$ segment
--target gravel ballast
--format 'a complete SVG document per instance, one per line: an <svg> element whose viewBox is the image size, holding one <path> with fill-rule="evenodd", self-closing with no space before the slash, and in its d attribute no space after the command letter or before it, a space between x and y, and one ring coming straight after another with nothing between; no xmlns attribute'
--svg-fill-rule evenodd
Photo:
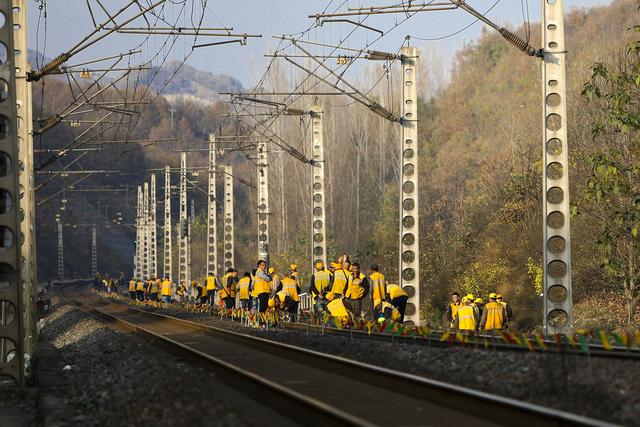
<svg viewBox="0 0 640 427"><path fill-rule="evenodd" d="M635 360L521 352L508 352L456 347L450 348L431 348L424 346L364 340L346 337L279 328L259 329L244 326L237 322L201 314L169 309L147 308L148 310L278 341L414 374L479 390L611 422L633 426L640 426L640 362Z"/></svg>
<svg viewBox="0 0 640 427"><path fill-rule="evenodd" d="M44 343L50 342L59 353L65 385L62 396L58 396L63 410L42 410L41 425L125 426L151 425L158 426L239 426L260 424L266 417L279 425L290 425L290 422L217 380L213 373L180 360L147 343L136 335L114 331L96 319L72 306L63 304L59 299L54 298L55 310L48 318L43 331Z"/></svg>

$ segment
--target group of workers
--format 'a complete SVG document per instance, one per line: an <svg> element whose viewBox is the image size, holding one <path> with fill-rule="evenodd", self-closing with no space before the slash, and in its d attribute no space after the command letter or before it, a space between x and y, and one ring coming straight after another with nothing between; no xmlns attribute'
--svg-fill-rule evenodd
<svg viewBox="0 0 640 427"><path fill-rule="evenodd" d="M446 312L446 316L451 328L462 331L499 331L507 329L509 321L512 319L512 310L509 304L503 300L502 295L492 292L488 296L489 302L484 305L484 300L480 297L476 298L473 294L468 294L461 299L458 292L452 292L452 299L447 308Z"/></svg>
<svg viewBox="0 0 640 427"><path fill-rule="evenodd" d="M239 271L229 267L220 279L211 272L200 281L194 280L189 288L183 280L176 287L169 277L151 277L145 281L134 278L129 282L129 294L131 299L138 300L190 302L200 305L219 306L228 309L238 308L254 313L274 312L286 314L291 321L295 321L298 315L302 285L297 264L291 264L285 274L281 275L274 267L268 268L266 260L259 260L254 270L245 272L239 278ZM371 265L368 276L364 274L359 263L353 262L346 253L327 265L317 260L306 291L311 297L313 312L316 317L329 317L341 325L367 320L404 322L405 312L409 295L399 284L388 283L376 264ZM446 320L451 328L462 331L489 331L506 329L512 316L511 307L503 300L501 295L491 292L488 297L489 301L485 306L483 299L470 294L460 298L459 292L454 292L446 311Z"/></svg>

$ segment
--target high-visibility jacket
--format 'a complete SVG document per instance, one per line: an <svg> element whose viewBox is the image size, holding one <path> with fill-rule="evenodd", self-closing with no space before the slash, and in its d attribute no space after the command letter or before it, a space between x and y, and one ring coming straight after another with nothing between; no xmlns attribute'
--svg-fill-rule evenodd
<svg viewBox="0 0 640 427"><path fill-rule="evenodd" d="M378 272L374 272L369 278L372 296L372 301L380 300L384 300L385 296L385 278L382 274Z"/></svg>
<svg viewBox="0 0 640 427"><path fill-rule="evenodd" d="M274 291L280 286L281 282L281 281L280 277L278 273L274 273L271 275L272 279L270 283L270 287L271 291Z"/></svg>
<svg viewBox="0 0 640 427"><path fill-rule="evenodd" d="M248 300L249 298L249 290L251 279L248 277L244 277L238 281L238 286L239 298L242 300Z"/></svg>
<svg viewBox="0 0 640 427"><path fill-rule="evenodd" d="M389 318L395 321L399 320L401 317L401 315L397 308L391 304L385 301L382 301L380 311L381 313L385 314L385 317L387 317L387 313L389 313ZM389 310L388 312L386 311Z"/></svg>
<svg viewBox="0 0 640 427"><path fill-rule="evenodd" d="M455 317L458 310L461 306L461 303L459 302L456 303L452 302L449 304L451 315L451 316L452 321Z"/></svg>
<svg viewBox="0 0 640 427"><path fill-rule="evenodd" d="M216 280L215 276L211 275L206 277L206 289L209 291L215 290L216 288Z"/></svg>
<svg viewBox="0 0 640 427"><path fill-rule="evenodd" d="M327 308L331 316L346 320L349 318L349 313L345 306L343 300L340 298L338 298L333 300L327 304Z"/></svg>
<svg viewBox="0 0 640 427"><path fill-rule="evenodd" d="M458 320L458 330L469 330L474 331L476 328L476 318L473 306L467 305L469 306L463 306L458 309L456 313Z"/></svg>
<svg viewBox="0 0 640 427"><path fill-rule="evenodd" d="M161 295L164 296L171 296L172 294L171 281L167 279L166 279L162 281L161 290Z"/></svg>
<svg viewBox="0 0 640 427"><path fill-rule="evenodd" d="M286 291L282 290L275 294L274 298L276 298L279 300L280 304L284 304L286 300L287 296L290 296ZM284 285L284 278L283 280L283 287ZM295 280L291 279L289 280L291 280L295 282Z"/></svg>
<svg viewBox="0 0 640 427"><path fill-rule="evenodd" d="M132 292L136 290L136 281L132 279L132 280L129 281L129 285L128 289L131 293Z"/></svg>
<svg viewBox="0 0 640 427"><path fill-rule="evenodd" d="M313 275L313 284L317 294L318 293L326 291L329 286L331 279L331 274L329 271L322 269L324 270L317 270Z"/></svg>
<svg viewBox="0 0 640 427"><path fill-rule="evenodd" d="M358 277L355 277L353 273L349 277L347 290L345 294L345 297L356 300L360 299L364 296L365 290L363 283L366 278L361 272Z"/></svg>
<svg viewBox="0 0 640 427"><path fill-rule="evenodd" d="M485 305L483 314L484 326L484 330L502 330L504 326L506 310L503 304L499 302L491 301Z"/></svg>
<svg viewBox="0 0 640 427"><path fill-rule="evenodd" d="M281 280L282 290L284 292L288 295L295 301L300 301L298 293L298 283L296 280L289 277L286 277Z"/></svg>
<svg viewBox="0 0 640 427"><path fill-rule="evenodd" d="M331 292L342 295L344 294L348 284L348 276L347 272L343 269L336 269L334 273L334 279L332 288Z"/></svg>
<svg viewBox="0 0 640 427"><path fill-rule="evenodd" d="M205 297L208 295L208 291L205 284L197 283L196 288L197 286L198 296L200 298Z"/></svg>
<svg viewBox="0 0 640 427"><path fill-rule="evenodd" d="M256 275L257 276L254 276L255 281L254 284L254 290L252 293L253 296L256 296L262 293L270 293L271 289L269 283L265 280Z"/></svg>
<svg viewBox="0 0 640 427"><path fill-rule="evenodd" d="M136 291L144 291L145 289L145 283L142 281L138 281L136 284Z"/></svg>
<svg viewBox="0 0 640 427"><path fill-rule="evenodd" d="M151 293L158 293L159 291L159 281L155 280L152 280L150 284L149 291Z"/></svg>
<svg viewBox="0 0 640 427"><path fill-rule="evenodd" d="M222 277L221 282L222 286L219 292L219 296L221 300L222 299L229 297L234 297L235 295L235 289L234 284L230 285L228 285L229 279L232 275L232 273L227 273Z"/></svg>
<svg viewBox="0 0 640 427"><path fill-rule="evenodd" d="M389 284L386 289L387 293L392 300L399 297L404 296L408 296L407 294L399 285L395 284Z"/></svg>

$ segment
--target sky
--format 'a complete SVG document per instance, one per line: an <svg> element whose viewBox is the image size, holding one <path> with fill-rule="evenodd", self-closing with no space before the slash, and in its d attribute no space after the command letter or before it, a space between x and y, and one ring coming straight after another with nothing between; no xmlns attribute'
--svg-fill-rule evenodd
<svg viewBox="0 0 640 427"><path fill-rule="evenodd" d="M320 12L329 4L334 8L343 3L342 12L347 8L394 3L381 0L218 0L208 0L203 26L225 26L234 28L234 33L262 34L262 38L250 38L246 47L236 44L196 49L187 60L189 64L199 69L233 76L249 87L253 85L268 63L265 53L272 51L278 42L272 36L297 33L310 27L314 21L306 16ZM392 52L398 49L407 36L441 40L420 41L414 38L411 43L416 46L439 53L446 61L450 61L456 51L479 36L484 25L477 22L458 34L451 36L476 20L462 10L418 13L389 32L404 16L397 14L368 17L365 24L385 32L384 36L370 48ZM51 58L69 49L91 31L93 26L85 0L29 0L29 45ZM539 22L541 3L537 0L500 0L486 16L501 26L519 27L523 22L523 11L532 23ZM140 36L114 34L74 57L69 64L111 55L128 50L142 40ZM355 27L348 23L327 23L305 34L305 39L333 44L339 43ZM359 49L377 37L377 32L360 28L342 45ZM191 49L193 39L184 38L177 43L168 59L181 60ZM565 0L565 9L608 4L612 0ZM180 7L168 0L166 14L185 26L190 25L188 19L180 19ZM164 38L155 36L142 46L146 56L160 49ZM494 0L467 0L477 10L484 12L494 4ZM125 0L101 0L113 13ZM43 10L37 6L45 2L47 7L46 30ZM95 10L96 20L101 21L106 17ZM198 40L205 43L221 39ZM91 4L98 8L96 0L90 0Z"/></svg>

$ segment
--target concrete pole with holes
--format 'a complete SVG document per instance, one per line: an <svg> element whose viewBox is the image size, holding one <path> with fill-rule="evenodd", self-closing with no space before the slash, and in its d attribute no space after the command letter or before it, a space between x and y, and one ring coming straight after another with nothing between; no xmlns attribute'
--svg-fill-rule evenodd
<svg viewBox="0 0 640 427"><path fill-rule="evenodd" d="M92 277L95 277L98 272L97 259L97 228L94 224L91 229L92 240L91 255L91 271Z"/></svg>
<svg viewBox="0 0 640 427"><path fill-rule="evenodd" d="M134 260L135 272L134 277L138 280L142 279L142 237L143 239L142 230L142 187L139 185L137 188L136 220L136 230L135 253Z"/></svg>
<svg viewBox="0 0 640 427"><path fill-rule="evenodd" d="M266 261L269 266L269 218L270 214L269 205L268 170L268 159L266 142L257 142L257 191L258 231L258 259Z"/></svg>
<svg viewBox="0 0 640 427"><path fill-rule="evenodd" d="M544 53L542 66L543 110L543 188L544 193L543 210L543 222L544 244L543 248L544 312L543 326L546 335L569 332L573 327L571 272L569 185L568 174L569 167L568 158L566 98L566 54L564 38L564 19L563 0L542 0L542 37Z"/></svg>
<svg viewBox="0 0 640 427"><path fill-rule="evenodd" d="M150 183L149 218L149 240L150 262L150 266L149 268L151 277L157 277L158 274L157 263L157 189L156 174L152 172Z"/></svg>
<svg viewBox="0 0 640 427"><path fill-rule="evenodd" d="M58 247L58 280L63 282L64 278L64 256L63 233L63 225L61 219L57 224L58 244L57 249Z"/></svg>
<svg viewBox="0 0 640 427"><path fill-rule="evenodd" d="M399 284L409 296L405 314L405 321L418 326L421 322L420 304L419 235L419 228L418 169L418 152L417 81L417 49L413 47L402 47L401 52L402 86L401 149L401 176L399 217L400 229L399 238L400 242L399 261Z"/></svg>
<svg viewBox="0 0 640 427"><path fill-rule="evenodd" d="M21 224L22 239L21 254L24 260L22 275L22 283L25 288L24 310L25 318L25 353L31 355L35 346L36 329L37 267L36 260L35 227L34 161L33 157L32 116L31 85L27 82L26 77L29 66L26 53L28 49L27 34L27 2L23 0L13 0L13 7L16 80L16 91L19 155L19 160L22 165L20 169L20 183L23 188L23 194L20 200L20 207L23 213Z"/></svg>
<svg viewBox="0 0 640 427"><path fill-rule="evenodd" d="M230 165L223 168L224 176L224 265L225 269L235 267L234 244L234 204L233 193L234 189L233 182L233 169Z"/></svg>
<svg viewBox="0 0 640 427"><path fill-rule="evenodd" d="M314 267L316 262L321 261L326 265L327 261L327 254L326 243L327 239L326 232L325 175L324 147L323 130L323 112L321 106L313 105L310 112L312 135L311 143L312 161L311 179L312 201L312 227L311 231L312 251L312 259L311 272L315 271Z"/></svg>
<svg viewBox="0 0 640 427"><path fill-rule="evenodd" d="M188 235L189 231L187 199L187 174L186 170L187 166L186 159L186 152L181 152L181 158L180 181L180 223L179 262L179 282L185 281L184 282L188 289L190 289L190 270L189 272L190 259Z"/></svg>
<svg viewBox="0 0 640 427"><path fill-rule="evenodd" d="M150 248L149 241L150 243L149 232L149 183L145 182L143 185L142 214L142 245L143 249L142 260L142 271L144 281L150 277Z"/></svg>
<svg viewBox="0 0 640 427"><path fill-rule="evenodd" d="M209 134L209 143L208 182L208 199L207 208L208 212L207 219L207 235L206 274L213 273L215 277L218 277L217 264L217 220L216 169L216 139L215 134Z"/></svg>
<svg viewBox="0 0 640 427"><path fill-rule="evenodd" d="M164 240L163 244L164 252L163 260L164 264L164 276L173 280L172 273L172 232L171 209L171 177L170 166L165 166L165 182L164 205L164 221L163 225L164 233Z"/></svg>

